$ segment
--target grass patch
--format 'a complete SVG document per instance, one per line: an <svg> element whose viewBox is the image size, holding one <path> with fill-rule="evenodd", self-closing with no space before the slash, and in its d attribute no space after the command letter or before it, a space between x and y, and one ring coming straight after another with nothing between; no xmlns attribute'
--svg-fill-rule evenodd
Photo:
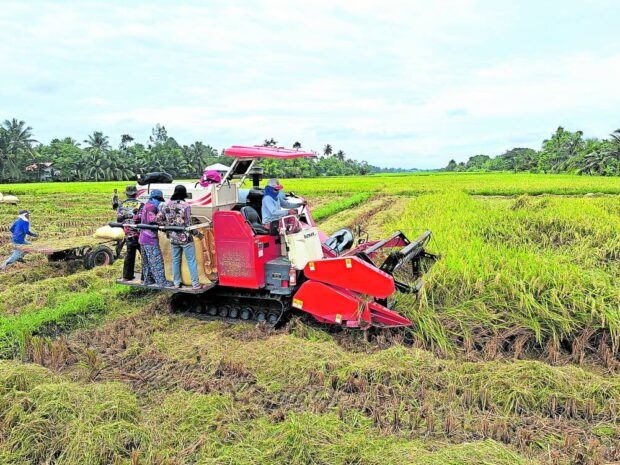
<svg viewBox="0 0 620 465"><path fill-rule="evenodd" d="M366 192L362 192L350 196L350 197L329 203L313 211L312 214L314 220L319 221L342 211L358 205L369 199L372 195L372 193Z"/></svg>

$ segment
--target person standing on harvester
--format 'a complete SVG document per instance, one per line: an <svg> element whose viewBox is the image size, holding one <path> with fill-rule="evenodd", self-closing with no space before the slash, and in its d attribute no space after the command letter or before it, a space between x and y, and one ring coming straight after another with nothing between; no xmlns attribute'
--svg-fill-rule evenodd
<svg viewBox="0 0 620 465"><path fill-rule="evenodd" d="M136 253L140 252L139 235L140 231L136 228L129 227L140 223L140 214L144 204L137 199L137 190L135 186L131 185L126 187L125 194L127 198L118 206L117 213L117 221L125 225L124 229L126 241L126 254L123 267L123 280L130 281L134 280L135 276L135 269Z"/></svg>
<svg viewBox="0 0 620 465"><path fill-rule="evenodd" d="M30 228L30 212L27 210L20 210L18 219L11 225L10 230L12 234L12 244L17 245L26 245L31 243L26 240L26 236L38 237L38 234L31 231ZM22 261L26 253L16 248L15 248L11 256L4 262L0 266L0 270L4 270L10 265L18 261Z"/></svg>
<svg viewBox="0 0 620 465"><path fill-rule="evenodd" d="M150 229L141 229L139 237L139 242L142 248L142 278L144 285L150 285L155 284L160 287L169 287L173 284L166 280L164 262L159 243L158 232ZM163 194L158 188L151 191L149 200L144 206L141 211L141 225L158 225L158 215L159 207L164 201Z"/></svg>
<svg viewBox="0 0 620 465"><path fill-rule="evenodd" d="M193 236L192 232L183 232L169 231L167 234L171 244L172 254L173 280L175 288L180 288L182 279L181 275L182 255L185 255L191 278L193 289L202 289L204 286L200 284ZM186 187L182 185L177 185L169 201L162 205L160 209L160 213L163 217L167 226L174 226L189 227L191 224L191 206L185 201L188 197ZM200 232L195 234L200 237Z"/></svg>
<svg viewBox="0 0 620 465"><path fill-rule="evenodd" d="M264 190L264 195L262 201L262 207L261 211L262 215L262 222L268 229L271 222L290 215L294 215L298 213L296 208L298 205L287 202L282 192L283 187L276 178L270 178Z"/></svg>

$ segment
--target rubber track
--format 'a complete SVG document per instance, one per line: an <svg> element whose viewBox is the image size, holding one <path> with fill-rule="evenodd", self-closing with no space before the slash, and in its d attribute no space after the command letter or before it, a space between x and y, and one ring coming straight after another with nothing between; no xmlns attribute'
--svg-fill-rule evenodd
<svg viewBox="0 0 620 465"><path fill-rule="evenodd" d="M291 311L291 296L284 296L272 295L268 291L235 289L218 287L212 291L197 295L183 294L174 294L171 300L172 311L192 313L202 320L213 321L222 321L230 323L255 323L262 322L270 327L276 327L284 315ZM242 318L242 310L249 310L250 318ZM236 309L236 316L231 318L230 314L232 309ZM261 313L265 316L264 320L259 319ZM212 312L214 307L217 312L214 316Z"/></svg>

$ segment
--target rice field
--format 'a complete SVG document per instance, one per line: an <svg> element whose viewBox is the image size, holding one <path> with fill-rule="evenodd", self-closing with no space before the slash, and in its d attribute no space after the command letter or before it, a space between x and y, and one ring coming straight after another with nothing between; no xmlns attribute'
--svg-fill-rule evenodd
<svg viewBox="0 0 620 465"><path fill-rule="evenodd" d="M384 464L599 464L620 462L620 261L620 179L561 175L424 173L408 175L283 180L285 187L307 198L324 232L360 225L375 239L400 229L413 238L428 228L434 232L429 249L442 257L430 271L420 297L397 296L396 307L414 322L413 328L373 332L331 332L298 316L276 330L250 325L232 325L171 313L167 297L112 285L123 264L87 271L79 264L48 263L44 257L32 255L0 277L0 464ZM22 207L32 210L32 228L48 240L89 234L114 216L110 206L112 188L125 189L120 183L0 185L1 192L20 196L19 206L0 205L0 256L10 252L8 226Z"/></svg>

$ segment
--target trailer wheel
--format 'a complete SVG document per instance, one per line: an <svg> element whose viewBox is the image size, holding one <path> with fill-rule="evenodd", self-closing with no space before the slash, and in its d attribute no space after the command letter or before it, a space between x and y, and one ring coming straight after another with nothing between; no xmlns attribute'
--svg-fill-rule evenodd
<svg viewBox="0 0 620 465"><path fill-rule="evenodd" d="M107 245L101 245L94 248L85 258L85 265L86 269L92 269L98 266L105 266L113 264L114 260L114 253Z"/></svg>

